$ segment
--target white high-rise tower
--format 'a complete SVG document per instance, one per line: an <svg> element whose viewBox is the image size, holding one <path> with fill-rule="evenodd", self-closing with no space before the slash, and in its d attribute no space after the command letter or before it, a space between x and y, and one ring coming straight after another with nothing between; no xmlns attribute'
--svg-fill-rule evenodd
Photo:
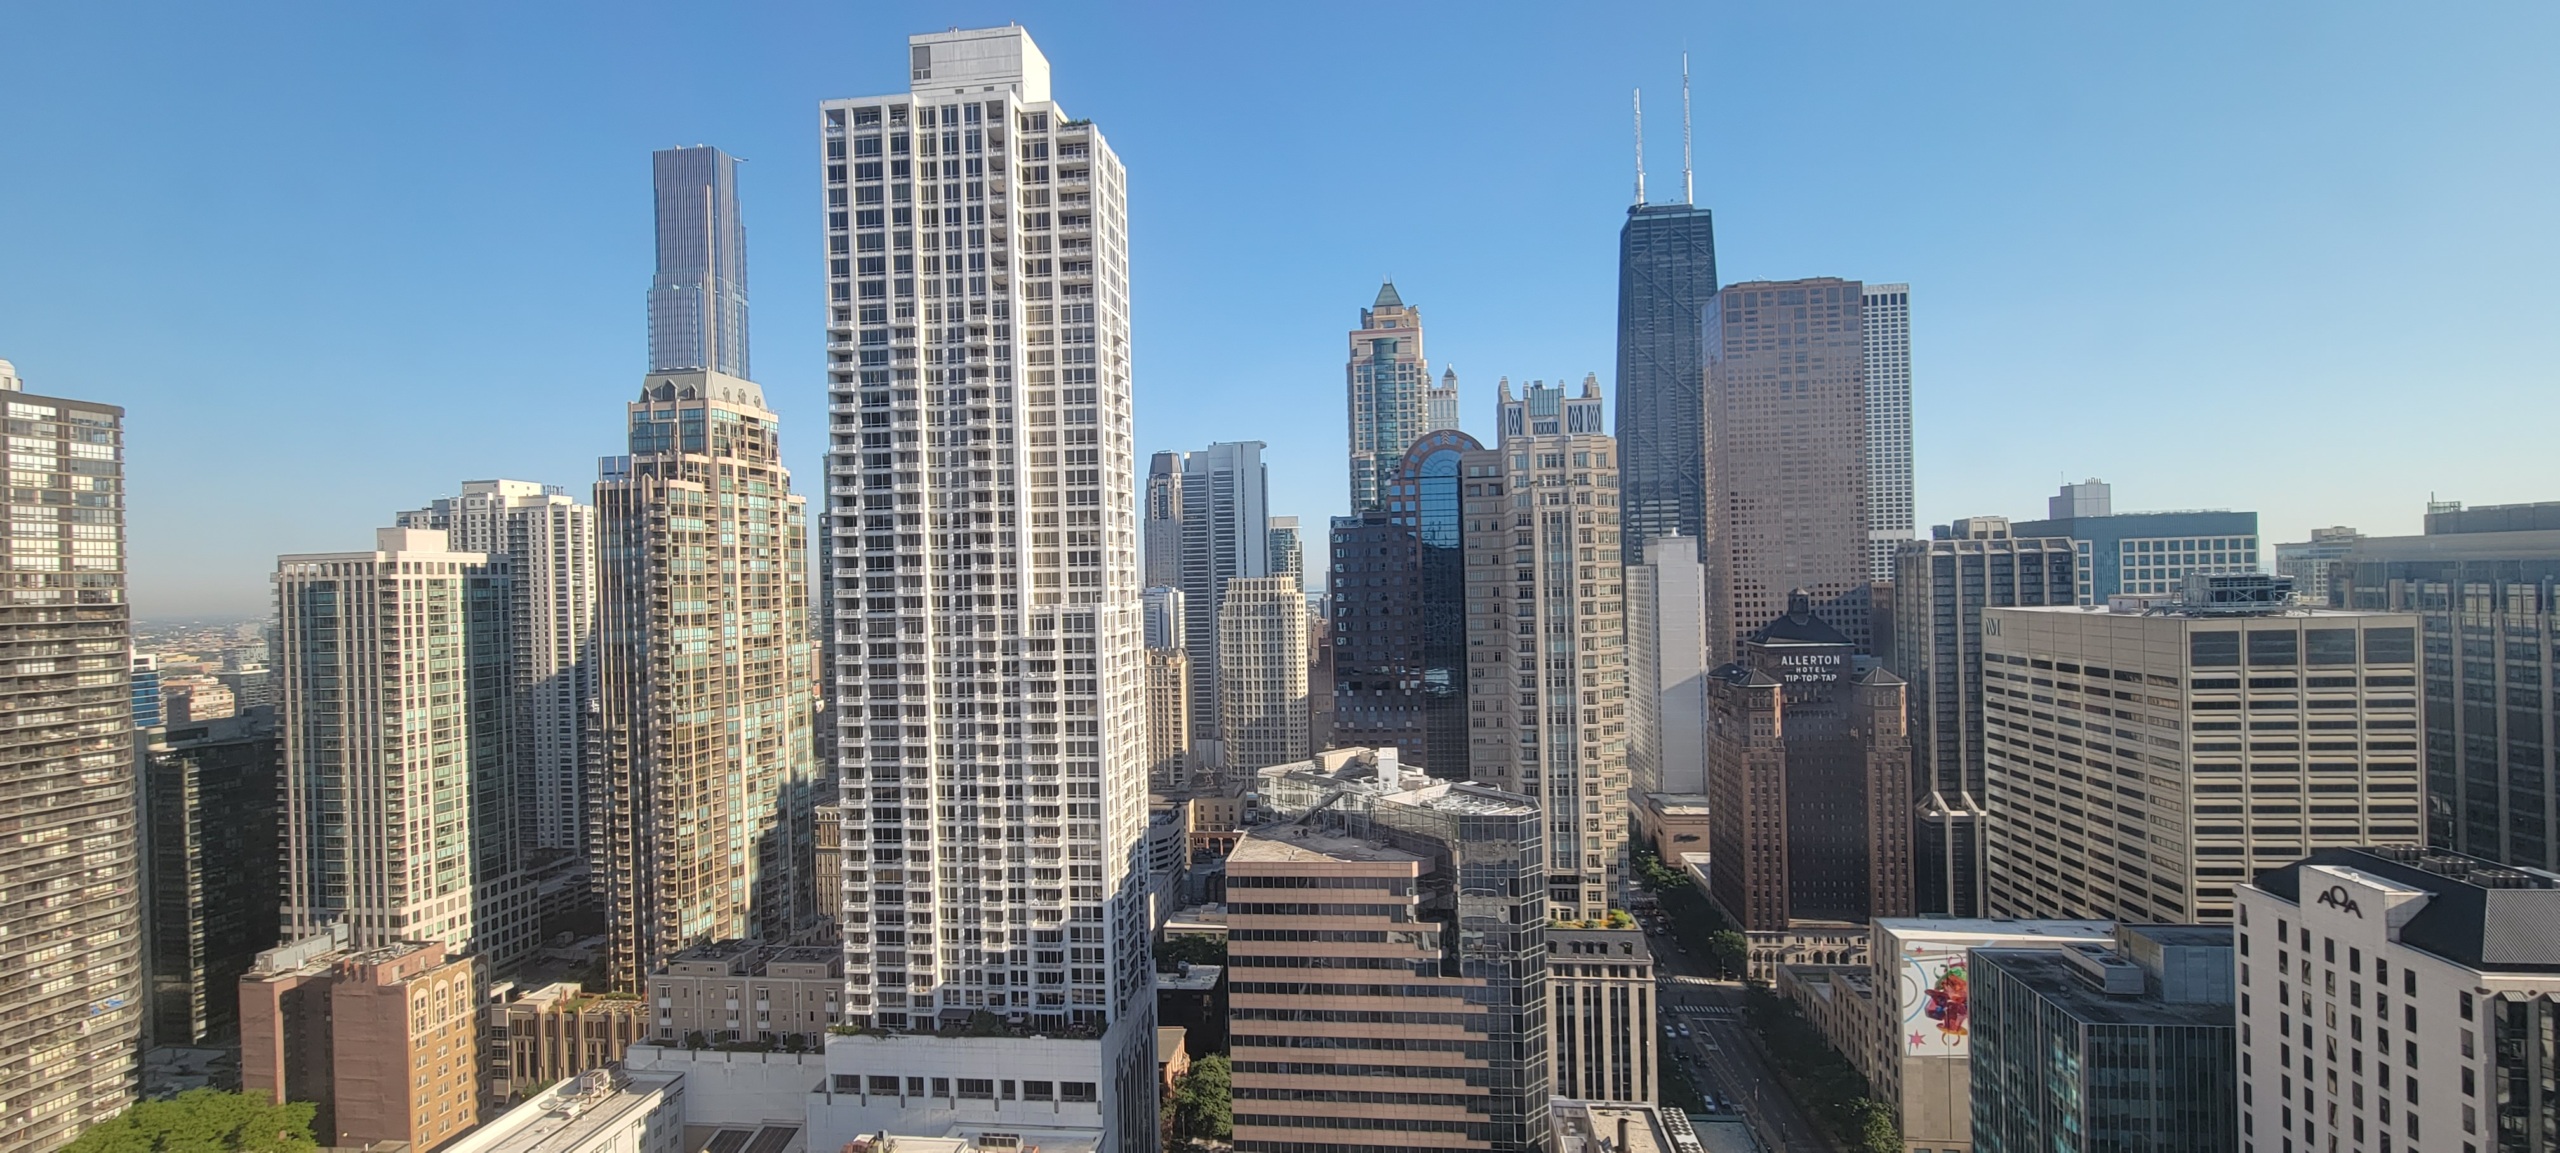
<svg viewBox="0 0 2560 1153"><path fill-rule="evenodd" d="M843 829L842 916L848 985L844 1020L892 1035L831 1038L830 1074L960 1086L947 1096L868 1097L839 1109L846 1133L1012 1117L1017 1104L966 1090L988 1079L1034 1078L1064 1124L1090 1117L1117 1151L1155 1148L1154 994L1147 952L1146 782L1138 513L1132 445L1125 172L1092 121L1071 118L1050 99L1048 62L1020 27L929 33L908 40L909 91L823 103L820 122L830 309L829 587Z"/></svg>
<svg viewBox="0 0 2560 1153"><path fill-rule="evenodd" d="M1869 580L1876 582L1893 581L1899 544L1915 537L1912 443L1912 383L1910 357L1908 284L1864 284L1862 310L1867 436Z"/></svg>

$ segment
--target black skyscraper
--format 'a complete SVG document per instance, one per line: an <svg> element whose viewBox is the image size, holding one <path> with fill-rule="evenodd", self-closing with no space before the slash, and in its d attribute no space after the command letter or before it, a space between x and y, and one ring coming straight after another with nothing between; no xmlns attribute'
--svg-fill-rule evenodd
<svg viewBox="0 0 2560 1153"><path fill-rule="evenodd" d="M1691 203L1633 206L1621 231L1615 435L1621 451L1623 545L1628 563L1640 563L1645 542L1675 530L1683 536L1700 537L1705 533L1706 469L1703 428L1703 357L1699 313L1717 289L1711 212Z"/></svg>

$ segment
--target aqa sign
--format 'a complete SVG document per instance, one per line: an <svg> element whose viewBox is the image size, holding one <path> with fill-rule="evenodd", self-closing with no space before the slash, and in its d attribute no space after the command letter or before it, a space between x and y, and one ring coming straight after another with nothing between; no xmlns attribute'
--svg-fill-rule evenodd
<svg viewBox="0 0 2560 1153"><path fill-rule="evenodd" d="M2322 892L2315 902L2320 905L2330 907L2361 918L2361 907L2343 885L2332 885Z"/></svg>

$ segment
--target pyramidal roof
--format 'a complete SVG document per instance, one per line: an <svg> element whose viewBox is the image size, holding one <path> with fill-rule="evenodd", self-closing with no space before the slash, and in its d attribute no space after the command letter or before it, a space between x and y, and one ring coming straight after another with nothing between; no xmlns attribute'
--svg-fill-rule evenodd
<svg viewBox="0 0 2560 1153"><path fill-rule="evenodd" d="M1372 308L1405 307L1404 303L1391 280L1384 281L1373 303Z"/></svg>

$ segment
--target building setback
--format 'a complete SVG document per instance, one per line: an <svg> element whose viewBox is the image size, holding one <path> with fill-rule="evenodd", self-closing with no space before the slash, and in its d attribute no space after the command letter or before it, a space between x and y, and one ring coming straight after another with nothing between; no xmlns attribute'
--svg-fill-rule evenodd
<svg viewBox="0 0 2560 1153"><path fill-rule="evenodd" d="M2182 607L2142 612L2059 607L1986 609L1983 654L1989 913L2005 917L2072 916L2141 921L2227 922L2233 888L2253 873L2327 846L2420 841L2416 619L2408 614L2317 611L2282 607L2280 577L2196 575Z"/></svg>
<svg viewBox="0 0 2560 1153"><path fill-rule="evenodd" d="M1228 858L1230 1020L1237 1153L1287 1153L1313 1146L1543 1151L1549 1149L1546 919L1541 913L1540 810L1529 799L1473 784L1436 781L1401 769L1392 750L1335 749L1310 762L1265 769L1259 787L1273 822L1250 829Z"/></svg>
<svg viewBox="0 0 2560 1153"><path fill-rule="evenodd" d="M1602 399L1595 379L1587 376L1578 394L1532 381L1515 400L1506 378L1499 386L1496 445L1462 455L1468 613L1467 636L1471 779L1537 799L1552 820L1546 841L1551 912L1565 919L1596 919L1624 898L1628 805L1625 615L1618 514L1617 444L1602 429Z"/></svg>
<svg viewBox="0 0 2560 1153"><path fill-rule="evenodd" d="M2417 613L2422 636L2428 843L2505 864L2560 871L2560 736L2551 727L2560 707L2548 687L2560 684L2560 528L2560 502L2432 512L2421 537L2363 538L2331 568L2335 598L2344 608Z"/></svg>
<svg viewBox="0 0 2560 1153"><path fill-rule="evenodd" d="M256 706L238 716L147 732L142 768L150 863L147 876L150 953L150 1038L156 1045L191 1045L237 1036L239 979L258 954L279 940L282 877L276 850L280 842L276 807L283 750L273 707Z"/></svg>
<svg viewBox="0 0 2560 1153"><path fill-rule="evenodd" d="M2319 849L2297 862L2261 872L2238 890L2241 1136L2256 1151L2344 1148L2394 1153L2460 1149L2512 1153L2560 1148L2560 1042L2560 875L2414 845Z"/></svg>
<svg viewBox="0 0 2560 1153"><path fill-rule="evenodd" d="M0 778L9 782L11 821L0 859L13 899L0 925L0 1078L0 1149L43 1151L66 1145L80 1129L115 1115L134 1099L143 1016L143 962L134 743L141 684L127 679L135 665L126 592L120 407L25 392L12 364L0 360L0 411L6 414L10 460L6 503L0 503L0 531L10 543L0 562Z"/></svg>
<svg viewBox="0 0 2560 1153"><path fill-rule="evenodd" d="M1784 614L1791 590L1805 590L1814 612L1864 652L1869 647L1870 612L1868 412L1862 287L1857 281L1820 278L1796 281L1735 283L1719 291L1703 312L1709 488L1707 541L1711 656L1729 662L1760 626Z"/></svg>
<svg viewBox="0 0 2560 1153"><path fill-rule="evenodd" d="M1972 918L1983 913L1985 788L1982 688L1982 621L1985 608L2074 604L2076 552L2067 538L2024 538L2013 535L2005 518L1974 516L1935 529L1928 542L1906 542L1899 554L1890 593L1893 635L1877 638L1883 664L1907 681L1915 790L1916 912Z"/></svg>
<svg viewBox="0 0 2560 1153"><path fill-rule="evenodd" d="M781 462L777 419L753 382L708 372L653 374L626 410L630 455L604 459L596 492L600 540L599 612L602 760L594 803L601 819L595 872L606 909L611 981L633 992L660 958L697 942L735 938L785 939L813 925L814 812L818 795L812 732L816 663L807 623L805 510Z"/></svg>
<svg viewBox="0 0 2560 1153"><path fill-rule="evenodd" d="M846 1022L887 1036L829 1039L830 1075L973 1083L1034 1077L1118 1134L1122 1149L1144 1153L1155 1146L1154 1004L1149 972L1145 704L1130 350L1127 174L1099 128L1052 101L1049 64L1023 28L1002 26L910 36L902 62L911 88L890 95L824 101L815 126L826 178L832 437L827 584L835 602L832 683L840 709ZM1182 472L1186 643L1196 689L1214 663L1219 577L1266 575L1268 538L1257 444L1191 455L1200 469ZM854 1123L906 1132L933 1104L921 1094L870 1098ZM928 1033L984 1013L1014 1035L975 1039ZM1193 692L1195 738L1211 723L1217 696ZM989 1084L981 1115L999 1121Z"/></svg>

